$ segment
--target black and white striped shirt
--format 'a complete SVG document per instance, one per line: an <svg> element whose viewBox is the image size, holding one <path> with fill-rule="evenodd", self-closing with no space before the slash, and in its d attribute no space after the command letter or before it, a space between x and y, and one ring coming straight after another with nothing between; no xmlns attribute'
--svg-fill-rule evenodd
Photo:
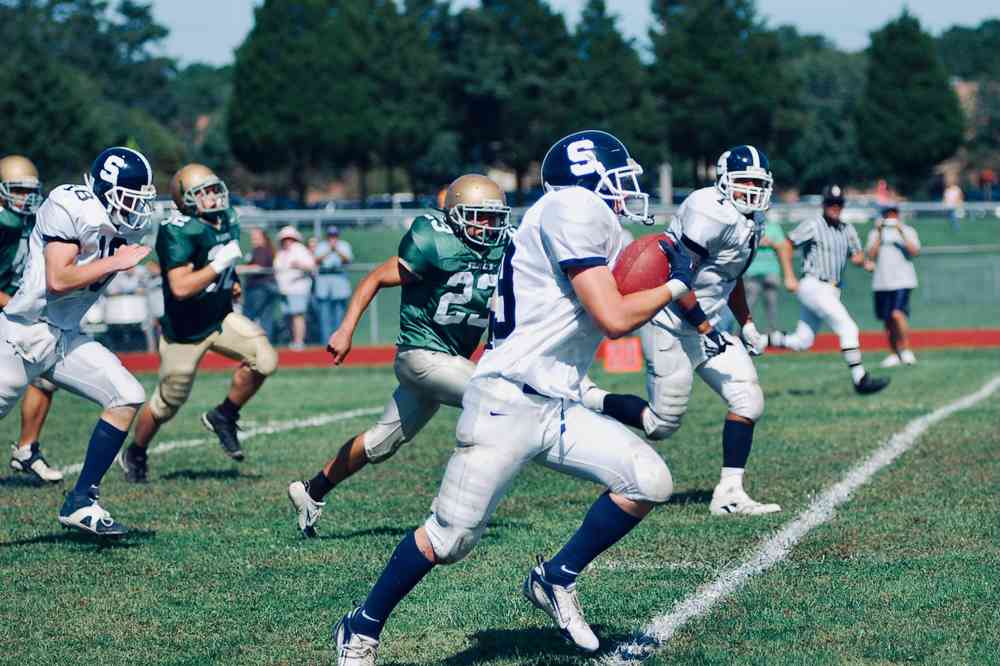
<svg viewBox="0 0 1000 666"><path fill-rule="evenodd" d="M820 216L810 220L805 220L789 233L787 237L796 246L802 246L804 255L803 273L834 284L840 283L844 266L848 258L855 253L863 250L857 232L852 225L841 222L834 225L828 224L824 217Z"/></svg>

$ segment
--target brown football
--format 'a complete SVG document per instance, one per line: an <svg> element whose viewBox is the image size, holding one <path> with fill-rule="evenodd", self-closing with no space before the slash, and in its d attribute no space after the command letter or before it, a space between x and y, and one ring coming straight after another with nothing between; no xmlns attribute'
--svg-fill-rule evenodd
<svg viewBox="0 0 1000 666"><path fill-rule="evenodd" d="M665 233L658 233L639 238L628 245L621 253L612 271L620 293L627 294L657 287L666 284L670 271L668 259L658 245L658 241L666 239Z"/></svg>

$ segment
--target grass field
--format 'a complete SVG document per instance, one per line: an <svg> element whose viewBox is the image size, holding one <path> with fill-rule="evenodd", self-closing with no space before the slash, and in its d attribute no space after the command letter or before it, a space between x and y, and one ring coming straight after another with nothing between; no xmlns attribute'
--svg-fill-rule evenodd
<svg viewBox="0 0 1000 666"><path fill-rule="evenodd" d="M932 250L914 260L922 286L913 292L911 324L916 328L999 328L1000 321L1000 263L995 248L1000 242L1000 219L989 217L966 218L958 231L952 230L946 218L922 218L914 222L925 248L948 246L965 246L984 248L957 254L934 254ZM394 254L404 230L382 227L366 229L345 229L344 236L353 246L357 263L377 263ZM847 265L843 290L844 303L863 330L879 330L883 325L873 316L871 276L859 268ZM379 319L378 334L373 336L367 314L360 324L355 339L356 344L391 344L398 333L398 290L387 290L379 294L373 308L377 308ZM779 328L793 329L798 318L799 306L794 296L782 291L779 301ZM661 227L644 227L634 224L627 227L636 235L643 235ZM857 226L863 244L872 225L866 224ZM755 314L759 322L764 320L763 303ZM356 273L351 275L356 283L364 273Z"/></svg>
<svg viewBox="0 0 1000 666"><path fill-rule="evenodd" d="M274 421L272 432L246 441L247 462L231 463L197 423L198 412L220 400L228 377L204 373L182 413L160 433L159 442L191 444L150 457L151 484L129 487L115 467L102 486L103 504L134 531L126 540L104 544L60 530L55 519L62 495L59 488L38 488L11 477L0 478L0 568L1 664L329 664L329 628L356 598L361 600L399 538L425 517L452 444L456 410L444 409L416 440L383 466L366 470L330 496L317 540L300 539L284 492L288 481L314 472L342 441L369 424L369 415L292 428L289 421L378 406L395 385L390 369L280 370L243 414L247 429ZM996 501L1000 485L1000 404L996 395L932 427L911 451L873 478L829 522L807 535L786 560L753 580L706 616L687 625L647 664L1000 664L997 641L1000 630L1000 513ZM923 414L974 391L1000 372L998 350L922 352L919 366L897 370L889 390L867 399L854 395L838 355L765 356L758 362L768 407L758 429L747 484L751 494L783 505L781 514L750 519L709 517L708 502L720 465L721 402L697 381L685 425L673 439L658 446L675 476L675 496L581 577L581 601L604 644L611 647L734 565L892 434ZM512 665L573 664L587 661L565 647L545 617L522 600L518 588L536 553L550 554L571 534L599 489L530 465L515 484L481 543L464 563L433 572L400 607L383 635L382 664ZM61 392L43 438L49 461L63 466L80 461L97 409ZM641 375L596 376L615 389L642 392ZM0 440L14 439L19 421L15 415L0 423Z"/></svg>

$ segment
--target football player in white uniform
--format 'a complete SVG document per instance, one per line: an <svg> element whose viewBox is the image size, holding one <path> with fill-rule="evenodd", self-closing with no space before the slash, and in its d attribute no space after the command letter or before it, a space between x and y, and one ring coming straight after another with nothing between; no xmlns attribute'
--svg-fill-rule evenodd
<svg viewBox="0 0 1000 666"><path fill-rule="evenodd" d="M344 616L334 630L339 665L374 665L381 630L391 611L434 565L458 562L475 546L501 498L522 466L533 461L560 472L596 482L607 489L591 508L578 531L554 557L533 567L523 586L523 595L553 618L563 636L585 651L597 650L600 643L585 620L576 595L575 578L596 557L627 534L656 505L666 502L673 490L668 466L650 446L617 421L589 410L580 403L580 386L603 336L619 337L640 326L670 301L689 291L691 260L684 249L662 242L674 271L666 285L622 297L610 271L621 250L621 227L615 213L646 220L649 197L639 189L637 177L643 172L618 139L604 132L583 130L556 142L542 162L542 176L548 192L528 210L504 252L490 325L490 342L463 396L463 411L456 430L457 442L427 522L402 540L363 605Z"/></svg>
<svg viewBox="0 0 1000 666"><path fill-rule="evenodd" d="M641 426L650 440L666 439L676 431L687 408L695 372L726 402L728 409L723 428L723 467L709 507L713 515L773 513L781 510L778 504L756 502L743 490L743 475L751 448L754 426L763 413L764 399L751 356L763 353L767 341L757 330L747 306L741 276L752 261L763 232L763 213L769 206L773 181L766 155L752 146L742 144L723 153L718 160L716 186L698 189L687 197L672 220L668 234L695 255L696 273L691 293L665 308L639 332L646 362L649 404L633 397ZM742 327L741 341L716 329L728 306ZM583 403L607 413L611 398L602 390L588 386Z"/></svg>
<svg viewBox="0 0 1000 666"><path fill-rule="evenodd" d="M40 376L69 391L98 403L104 409L92 434L80 476L59 512L60 524L105 537L124 534L127 530L97 503L99 485L123 443L138 407L145 401L144 389L113 353L78 330L82 318L117 272L136 266L151 250L139 243L151 215L151 201L156 197L151 166L143 155L129 148L113 147L101 153L90 168L85 185L63 185L54 189L37 211L37 221L30 238L28 262L21 285L0 316L0 418L7 414L34 379Z"/></svg>

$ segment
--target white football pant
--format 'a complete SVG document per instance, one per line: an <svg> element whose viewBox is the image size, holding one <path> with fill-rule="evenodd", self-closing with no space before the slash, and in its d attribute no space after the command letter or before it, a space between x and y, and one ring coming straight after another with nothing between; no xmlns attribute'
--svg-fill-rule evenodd
<svg viewBox="0 0 1000 666"><path fill-rule="evenodd" d="M424 525L439 562L450 563L463 559L478 541L496 507L522 466L533 461L557 471L594 482L627 499L659 504L667 501L672 493L672 479L666 464L649 445L617 421L589 410L580 403L525 393L522 386L497 377L478 377L469 384L463 400L463 409L456 431L457 445L448 464L429 518Z"/></svg>
<svg viewBox="0 0 1000 666"><path fill-rule="evenodd" d="M62 331L43 322L27 326L11 321L0 314L0 418L6 415L17 403L30 383L41 377L50 381L55 385L99 404L104 408L141 405L145 399L144 389L122 364L116 355L89 337L77 331Z"/></svg>
<svg viewBox="0 0 1000 666"><path fill-rule="evenodd" d="M782 346L797 351L808 350L813 345L816 333L825 322L839 338L841 349L855 349L859 347L859 328L846 309L840 299L840 289L834 285L807 275L800 280L797 295L800 302L800 319L794 332L783 336Z"/></svg>
<svg viewBox="0 0 1000 666"><path fill-rule="evenodd" d="M475 369L475 364L466 358L435 351L419 349L397 351L394 368L400 384L386 404L383 413L376 424L364 433L365 452L369 462L379 463L388 459L405 443L411 440L434 415L442 404L461 408L463 393Z"/></svg>
<svg viewBox="0 0 1000 666"><path fill-rule="evenodd" d="M725 401L730 412L755 422L763 415L764 401L755 366L743 343L734 337L729 338L731 343L724 352L708 359L705 354L700 336L695 329L686 326L678 332L650 322L640 329L640 338L646 362L647 389L650 408L644 412L644 430L649 438L656 440L668 438L679 428L690 398L694 371Z"/></svg>

